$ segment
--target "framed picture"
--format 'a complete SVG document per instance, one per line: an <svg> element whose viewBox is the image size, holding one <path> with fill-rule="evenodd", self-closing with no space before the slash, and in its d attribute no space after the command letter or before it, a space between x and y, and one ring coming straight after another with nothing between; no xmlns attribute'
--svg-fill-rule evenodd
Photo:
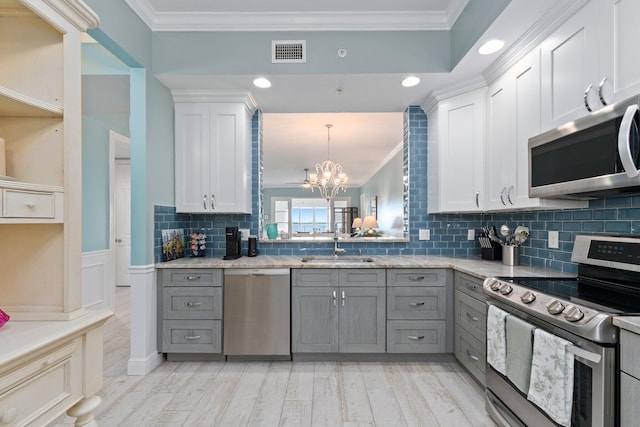
<svg viewBox="0 0 640 427"><path fill-rule="evenodd" d="M179 229L168 229L166 230L161 230L162 242L163 261L167 261L185 257L185 243L183 230Z"/></svg>
<svg viewBox="0 0 640 427"><path fill-rule="evenodd" d="M377 221L377 212L378 200L378 196L372 196L370 200L370 210L369 208L370 215L375 217Z"/></svg>

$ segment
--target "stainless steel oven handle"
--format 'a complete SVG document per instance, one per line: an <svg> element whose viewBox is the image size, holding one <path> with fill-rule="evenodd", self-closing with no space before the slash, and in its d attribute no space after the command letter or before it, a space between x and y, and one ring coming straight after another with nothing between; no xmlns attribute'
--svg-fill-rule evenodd
<svg viewBox="0 0 640 427"><path fill-rule="evenodd" d="M601 355L594 353L573 345L569 345L566 350L578 357L582 358L597 364L601 362Z"/></svg>
<svg viewBox="0 0 640 427"><path fill-rule="evenodd" d="M623 116L622 122L621 122L618 135L618 150L621 162L625 170L626 175L630 178L636 177L640 172L634 163L631 151L631 132L634 126L637 133L639 129L635 125L634 117L639 108L637 104L628 106Z"/></svg>

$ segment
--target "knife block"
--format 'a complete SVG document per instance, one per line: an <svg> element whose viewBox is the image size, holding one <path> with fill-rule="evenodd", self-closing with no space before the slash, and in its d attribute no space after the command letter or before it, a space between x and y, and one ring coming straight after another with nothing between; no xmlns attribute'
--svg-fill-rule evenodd
<svg viewBox="0 0 640 427"><path fill-rule="evenodd" d="M502 246L495 242L491 242L492 246L491 248L481 248L481 258L484 260L502 260Z"/></svg>

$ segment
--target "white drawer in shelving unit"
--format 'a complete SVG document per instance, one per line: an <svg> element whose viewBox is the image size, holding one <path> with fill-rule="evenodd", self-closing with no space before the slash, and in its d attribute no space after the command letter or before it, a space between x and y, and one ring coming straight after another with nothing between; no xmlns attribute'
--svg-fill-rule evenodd
<svg viewBox="0 0 640 427"><path fill-rule="evenodd" d="M3 193L3 217L8 218L43 218L52 219L56 217L56 200L55 193L45 192L40 192L6 189L2 191Z"/></svg>
<svg viewBox="0 0 640 427"><path fill-rule="evenodd" d="M47 424L53 415L62 413L64 409L82 398L82 364L81 339L79 338L72 342L45 355L29 362L17 369L3 374L0 380L0 413L3 417L3 426L20 426L32 423L36 425Z"/></svg>

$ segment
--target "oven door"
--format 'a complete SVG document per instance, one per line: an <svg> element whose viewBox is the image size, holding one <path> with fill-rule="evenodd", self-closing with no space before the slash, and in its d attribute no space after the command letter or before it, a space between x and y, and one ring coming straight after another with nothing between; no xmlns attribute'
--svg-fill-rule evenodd
<svg viewBox="0 0 640 427"><path fill-rule="evenodd" d="M580 338L511 307L492 300L491 303L533 325L573 343L575 352L572 422L571 427L613 427L617 425L617 412L616 347L598 345ZM519 391L510 381L487 364L486 371L486 410L498 424L505 427L520 426L557 426L544 412L544 411L528 400L526 395Z"/></svg>

